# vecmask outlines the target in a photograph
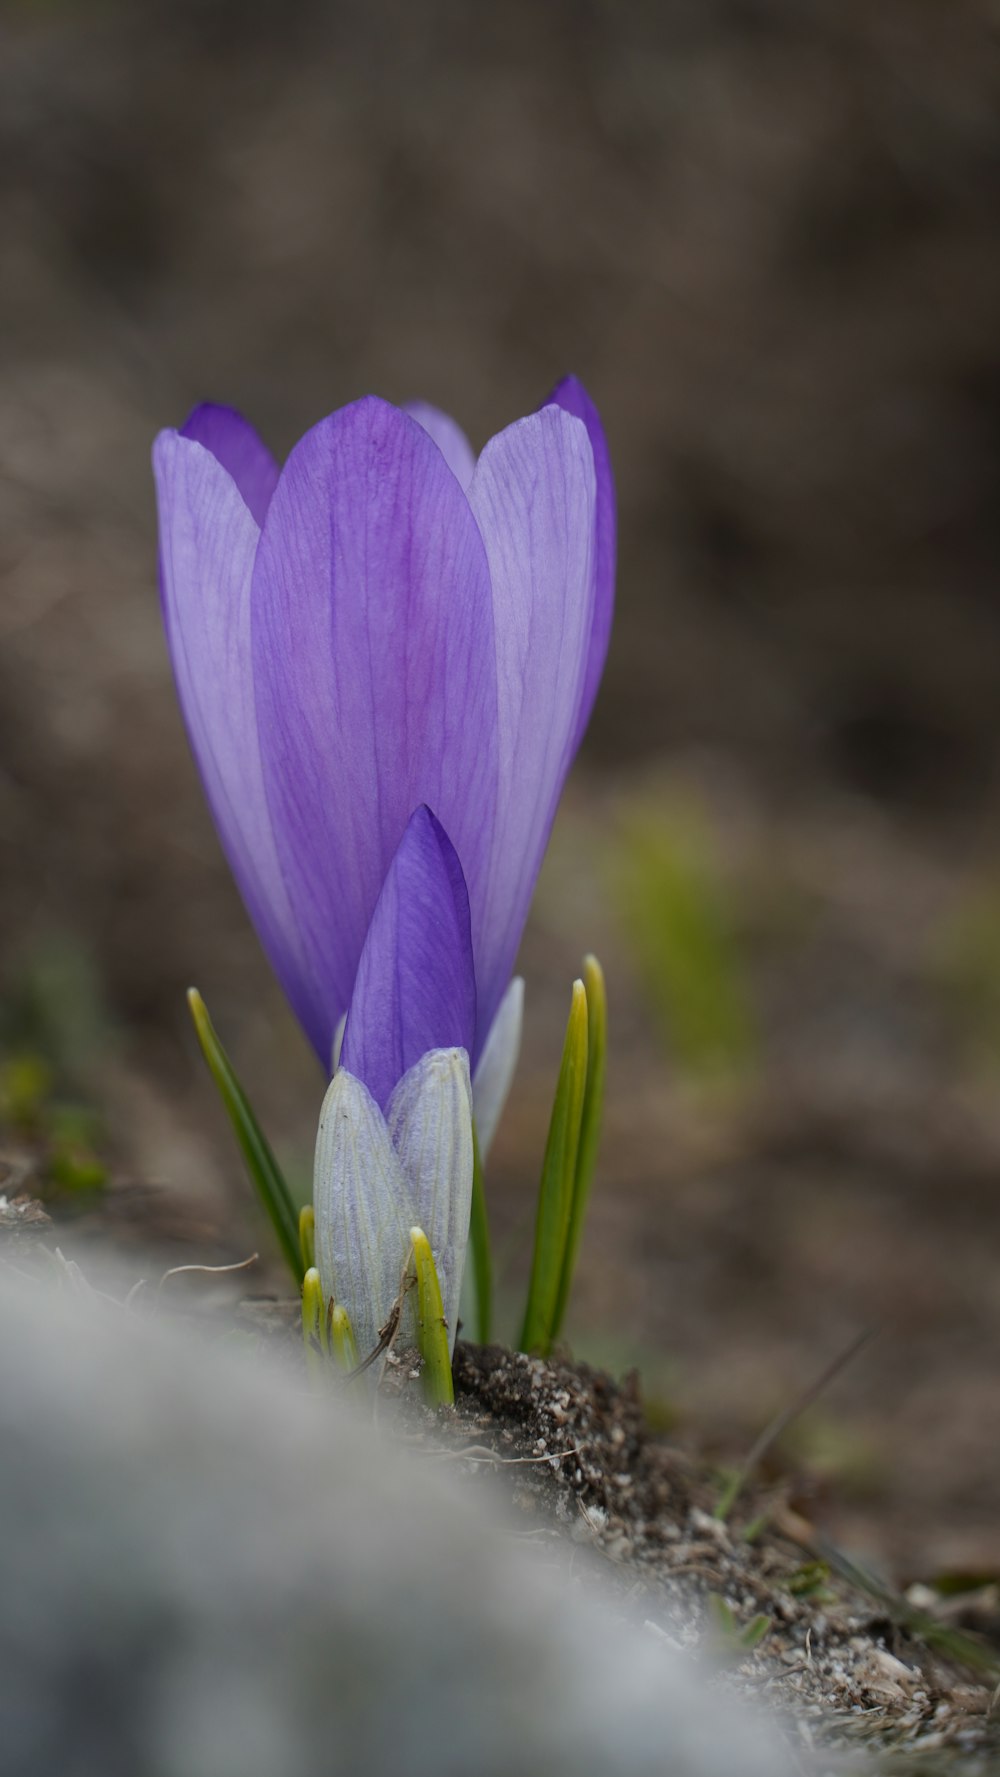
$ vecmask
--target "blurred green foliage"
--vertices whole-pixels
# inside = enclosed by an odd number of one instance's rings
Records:
[[[670,1053],[681,1070],[696,1081],[739,1079],[752,1069],[756,1056],[756,1034],[749,1006],[731,911],[722,887],[708,821],[690,804],[635,814],[626,821],[619,842],[613,887],[644,989],[659,1018]]]
[[[39,1057],[61,1083],[78,1079],[111,1043],[111,1028],[93,959],[88,949],[69,933],[48,934],[25,953],[18,967],[4,983],[0,1003],[0,1048],[8,1053]]]
[[[90,1107],[54,1096],[54,1074],[45,1059],[29,1051],[19,1051],[0,1059],[0,1133],[18,1143],[25,1143],[38,1152],[40,1179],[46,1188],[42,1194],[67,1199],[87,1198],[107,1184],[107,1168],[98,1151],[102,1135],[100,1119]]]
[[[991,1569],[981,1570],[955,1569],[940,1572],[931,1577],[927,1583],[942,1598],[951,1599],[985,1591],[1000,1590],[1000,1572]]]
[[[771,1619],[762,1613],[756,1614],[746,1625],[741,1625],[728,1602],[720,1594],[710,1593],[707,1600],[709,1634],[715,1656],[729,1662],[739,1660],[755,1650],[763,1640],[771,1626]]]
[[[812,1560],[802,1565],[790,1575],[787,1584],[792,1595],[799,1598],[811,1598],[819,1602],[830,1602],[835,1596],[830,1587],[830,1570],[828,1562],[820,1560]]]
[[[1000,882],[979,882],[944,921],[932,938],[929,961],[931,973],[950,1002],[960,1037],[972,1059],[992,1067],[1000,1064]]]
[[[18,1129],[30,1132],[38,1127],[52,1090],[52,1071],[47,1062],[39,1056],[30,1052],[16,1053],[3,1063],[0,1069],[0,1116],[4,1123]]]
[[[775,1447],[778,1464],[797,1472],[806,1472],[815,1480],[834,1486],[839,1496],[860,1499],[879,1498],[890,1478],[876,1443],[861,1427],[846,1419],[813,1407],[798,1418],[786,1429]]]
[[[26,954],[0,997],[0,1128],[7,1138],[38,1153],[38,1175],[46,1196],[68,1201],[86,1200],[106,1185],[108,1169],[100,1153],[104,1135],[100,1117],[83,1099],[91,1068],[110,1043],[110,1027],[89,953],[69,935],[49,936]]]

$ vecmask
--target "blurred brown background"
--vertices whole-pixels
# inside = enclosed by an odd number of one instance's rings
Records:
[[[615,1365],[640,1361],[655,1405],[689,1438],[733,1454],[864,1325],[881,1333],[801,1424],[794,1458],[832,1528],[903,1575],[966,1563],[1000,1566],[1000,240],[1000,14],[987,0],[669,0],[664,4],[252,3],[6,4],[0,14],[0,944],[9,1152],[49,1113],[22,1102],[40,1062],[52,1078],[35,1096],[96,1107],[101,1123],[71,1138],[109,1162],[115,1186],[76,1226],[154,1227],[187,1255],[241,1256],[262,1237],[187,1023],[182,989],[198,981],[282,1156],[305,1179],[321,1084],[258,951],[215,844],[174,701],[157,609],[150,439],[206,395],[241,406],[282,451],[320,414],[368,390],[450,407],[480,444],[572,368],[604,411],[621,493],[619,613],[604,690],[558,826],[525,947],[530,1018],[521,1073],[491,1171],[494,1215],[517,1291],[570,977],[584,948],[598,949],[610,976],[614,1041],[605,1148],[571,1331],[579,1348]],[[73,1214],[73,1167],[58,1213]]]

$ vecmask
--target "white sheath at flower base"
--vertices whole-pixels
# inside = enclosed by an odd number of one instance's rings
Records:
[[[473,1081],[473,1096],[480,1155],[484,1163],[490,1148],[508,1096],[519,1057],[523,1027],[524,980],[516,976],[508,986],[485,1041]]]
[[[393,1092],[385,1117],[364,1084],[342,1067],[328,1087],[320,1118],[314,1173],[315,1249],[324,1295],[347,1307],[360,1356],[372,1350],[397,1298],[413,1225],[422,1227],[431,1245],[440,1281],[450,1349],[454,1347],[471,1204],[473,1163],[471,1090],[467,1052],[456,1048],[430,1051],[403,1076]],[[398,1342],[414,1343],[413,1306],[406,1304]]]
[[[454,1350],[461,1287],[470,1222],[473,1177],[472,1098],[468,1057],[463,1049],[429,1051],[399,1082],[390,1100],[386,1119],[390,1137],[410,1185],[417,1223],[426,1234],[433,1250],[448,1329],[449,1351]]]

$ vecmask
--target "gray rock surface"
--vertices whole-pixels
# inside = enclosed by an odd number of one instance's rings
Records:
[[[296,1376],[243,1351],[197,1341],[185,1329],[74,1296],[29,1287],[0,1273],[0,1758],[4,1777],[420,1777],[607,1777],[780,1777],[793,1763],[770,1729],[706,1686],[698,1669],[539,1562],[450,1475],[392,1444],[347,1408],[307,1393]]]

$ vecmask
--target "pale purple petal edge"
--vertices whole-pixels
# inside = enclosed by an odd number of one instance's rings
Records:
[[[593,454],[597,488],[595,521],[596,531],[596,563],[594,615],[585,681],[574,745],[579,746],[588,722],[601,680],[607,655],[613,618],[617,546],[617,509],[614,479],[606,436],[597,407],[579,379],[571,375],[562,379],[550,393],[546,405],[554,404],[581,420],[586,427]]]
[[[205,402],[196,407],[180,429],[180,435],[203,445],[230,474],[258,527],[262,526],[280,473],[279,465],[250,423],[235,409],[219,404]]]

